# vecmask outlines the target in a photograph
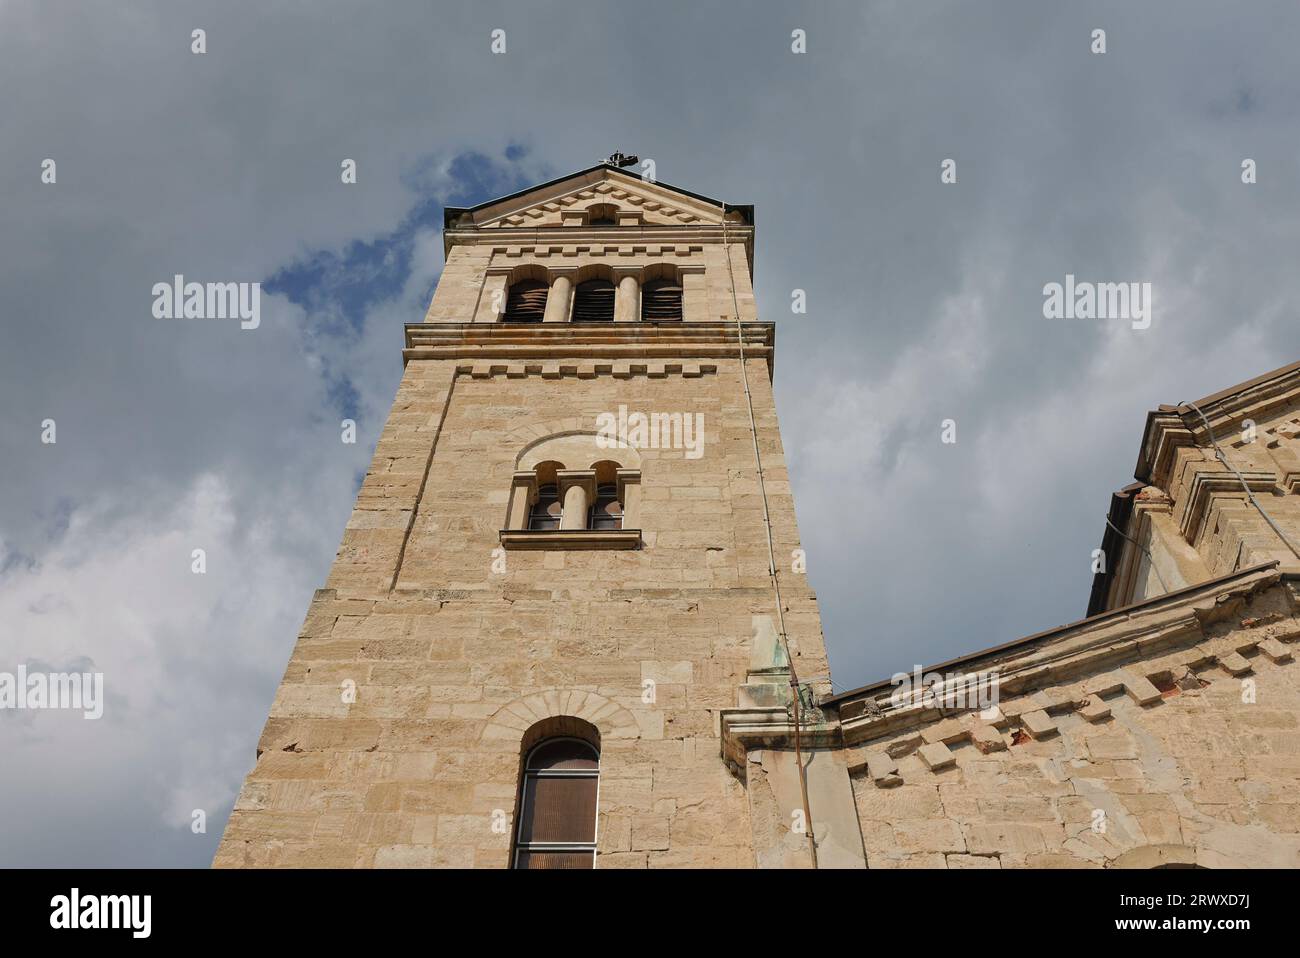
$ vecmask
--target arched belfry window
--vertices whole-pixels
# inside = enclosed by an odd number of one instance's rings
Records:
[[[591,530],[616,530],[622,528],[623,509],[618,482],[619,463],[607,460],[593,463],[591,467],[594,473],[595,487],[587,520],[587,528]]]
[[[517,456],[508,494],[503,526],[499,534],[501,545],[508,549],[640,549],[643,544],[640,524],[641,459],[635,448],[623,444],[616,436],[587,432],[565,431],[532,442]]]
[[[560,529],[562,515],[562,504],[559,494],[558,485],[554,483],[538,485],[537,498],[531,508],[528,528],[533,531]]]
[[[573,305],[572,322],[613,322],[615,307],[615,285],[606,279],[594,279],[579,284],[576,288]]]
[[[591,510],[588,526],[590,530],[621,529],[622,519],[622,506],[617,495],[617,486],[613,484],[597,486],[596,497]]]
[[[657,278],[647,281],[642,288],[641,299],[641,320],[651,322],[680,321],[682,317],[682,287],[677,279]]]
[[[538,463],[536,470],[536,495],[529,509],[528,524],[527,528],[531,531],[559,530],[561,526],[563,504],[561,492],[557,478],[557,469],[562,468],[560,463],[552,461]]]
[[[571,737],[555,737],[544,740],[529,751],[525,759],[521,789],[514,867],[521,869],[588,869],[594,867],[599,775],[599,752],[589,741]]]
[[[545,281],[531,279],[523,279],[510,284],[503,322],[522,323],[539,323],[543,321],[549,287]]]

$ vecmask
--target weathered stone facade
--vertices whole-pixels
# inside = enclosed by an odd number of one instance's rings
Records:
[[[891,683],[881,683],[823,703],[839,720],[839,741],[846,747],[866,855],[871,867],[1295,867],[1300,864],[1300,672],[1293,661],[1300,630],[1300,496],[1300,364],[1293,364],[1204,399],[1150,413],[1134,484],[1114,495],[1086,620],[927,670],[946,675],[997,673],[1000,701],[994,710],[937,708],[893,700]]]
[[[1300,541],[1300,363],[1196,403],[1151,414],[1135,484],[1115,496],[1088,619],[927,670],[945,674],[997,673],[996,708],[899,698],[888,681],[832,698],[816,599],[806,580],[771,388],[774,329],[757,319],[751,283],[752,213],[603,166],[447,217],[447,264],[424,322],[407,327],[406,371],[327,583],[313,600],[214,864],[218,866],[510,866],[524,754],[545,735],[587,735],[600,750],[596,867],[808,867],[814,863],[803,824],[809,809],[818,868],[1300,865],[1300,674],[1291,654],[1299,637],[1297,557],[1259,509],[1293,542]],[[703,416],[702,446],[601,444],[597,423],[620,410]],[[616,290],[611,323],[570,322],[576,287],[597,277]],[[572,521],[600,485],[618,486],[623,526],[598,533]],[[681,322],[641,322],[641,292],[662,277],[680,286]],[[527,324],[501,322],[513,283],[546,286],[545,320]],[[545,469],[564,499],[561,527],[540,533],[528,524]],[[802,724],[796,729],[786,648],[801,680]],[[1216,458],[1210,430],[1241,478]]]
[[[960,670],[997,669],[1001,676],[1001,700],[991,715],[974,710],[890,709],[888,694],[851,696],[839,709],[866,854],[871,867],[1077,867],[1181,865],[1294,867],[1300,860],[1300,750],[1295,742],[1300,683],[1292,652],[1300,634],[1295,583],[1271,564],[1138,606],[1088,619],[1012,650],[961,662]]]
[[[772,326],[755,321],[748,257],[753,229],[739,211],[723,237],[719,206],[605,168],[574,181],[469,213],[448,231],[451,252],[425,324],[409,327],[405,373],[329,579],[312,604],[216,859],[216,865],[508,866],[523,739],[529,727],[556,716],[590,721],[600,732],[599,867],[754,866],[745,787],[718,757],[719,714],[746,681],[755,634],[772,634],[775,607],[738,334],[742,336],[776,556],[783,557],[784,620],[800,672],[830,688],[816,600],[803,575],[788,571],[799,540],[771,390]],[[637,503],[628,498],[627,524],[640,529],[639,548],[501,549],[501,530],[519,527],[511,515],[513,480],[536,445],[558,437],[572,471],[611,456],[640,472]],[[612,260],[627,277],[665,262],[682,265],[684,323],[655,326],[625,320],[603,326],[501,324],[491,294],[518,268],[580,271]],[[602,415],[619,409],[703,415],[700,455],[673,447],[582,451]],[[675,225],[594,227],[537,221],[558,235],[552,244],[500,217],[500,210],[566,208],[594,200],[647,212],[647,221],[676,209]],[[340,688],[355,683],[355,702],[345,702]]]

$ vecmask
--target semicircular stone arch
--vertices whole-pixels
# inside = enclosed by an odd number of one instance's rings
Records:
[[[1108,867],[1118,869],[1187,868],[1199,867],[1197,849],[1193,846],[1170,843],[1142,845],[1128,850],[1112,861]]]
[[[522,447],[516,457],[515,470],[526,471],[535,468],[539,462],[554,461],[561,463],[568,469],[586,469],[600,461],[611,461],[626,469],[640,469],[641,458],[636,448],[611,442],[598,442],[600,435],[591,420],[574,418],[538,424],[515,430],[507,438]]]
[[[526,732],[540,722],[553,718],[573,717],[595,726],[599,731],[602,740],[615,739],[632,739],[640,737],[640,730],[631,711],[618,703],[597,693],[570,689],[550,689],[523,696],[504,705],[490,716],[480,738],[521,742]]]

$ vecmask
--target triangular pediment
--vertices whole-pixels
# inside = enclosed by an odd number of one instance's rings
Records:
[[[659,182],[651,182],[613,167],[602,165],[470,209],[449,211],[448,226],[486,229],[536,228],[593,225],[660,226],[719,225],[722,217],[721,203]]]

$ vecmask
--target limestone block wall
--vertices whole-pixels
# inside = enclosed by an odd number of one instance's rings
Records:
[[[1297,867],[1300,863],[1300,667],[1293,660],[1300,634],[1294,582],[1216,607],[1211,596],[1203,636],[1156,655],[1131,654],[1075,679],[1004,699],[996,719],[968,713],[905,729],[855,746],[848,751],[854,795],[870,868],[1149,867],[1166,864],[1218,867]],[[1155,636],[1150,628],[1140,633],[1139,645]]]
[[[718,710],[734,705],[750,659],[753,616],[774,614],[760,499],[738,360],[716,359],[693,371],[576,375],[579,357],[554,376],[458,373],[456,361],[410,360],[328,582],[312,603],[215,862],[219,866],[505,866],[509,863],[523,732],[538,721],[568,714],[592,722],[601,733],[598,867],[754,866],[755,860],[745,789],[719,758]],[[631,410],[704,414],[704,446],[698,459],[679,449],[641,449],[640,551],[514,551],[496,554],[517,455],[539,432],[595,428],[596,415]],[[766,364],[752,359],[749,368],[779,562],[800,545]],[[827,675],[815,595],[787,564],[781,573],[792,643],[801,676]],[[355,701],[341,694],[353,682]]]
[[[426,322],[439,322],[458,323],[472,321],[476,311],[488,266],[492,257],[491,246],[456,245],[448,251],[445,265],[424,320]]]

